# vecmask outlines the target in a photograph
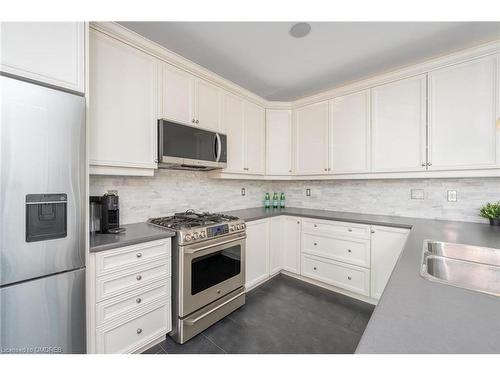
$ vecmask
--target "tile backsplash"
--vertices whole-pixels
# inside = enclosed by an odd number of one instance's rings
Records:
[[[122,224],[143,221],[151,217],[167,215],[191,208],[204,211],[222,211],[261,206],[265,192],[285,192],[287,206],[368,213],[477,222],[487,222],[477,215],[479,206],[488,201],[500,201],[500,178],[429,179],[367,180],[280,181],[219,180],[209,178],[205,172],[158,170],[153,177],[90,176],[90,195],[100,195],[109,190],[118,190],[120,198],[120,214]],[[423,189],[424,199],[410,199],[412,189]],[[447,190],[457,190],[457,202],[447,202]],[[246,192],[245,196],[241,196],[241,188],[245,188]],[[306,189],[311,189],[311,196],[306,196]]]

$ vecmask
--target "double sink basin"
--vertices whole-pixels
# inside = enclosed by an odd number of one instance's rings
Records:
[[[479,292],[500,296],[500,249],[482,247],[429,240],[424,240],[421,273],[425,279]]]

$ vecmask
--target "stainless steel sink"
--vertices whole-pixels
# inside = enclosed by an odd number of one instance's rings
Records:
[[[500,249],[496,249],[483,247],[451,243],[427,240],[427,247],[423,250],[433,255],[440,256],[468,261],[500,266]]]
[[[476,291],[490,294],[500,296],[500,250],[496,249],[428,240],[424,240],[421,275],[428,280]]]

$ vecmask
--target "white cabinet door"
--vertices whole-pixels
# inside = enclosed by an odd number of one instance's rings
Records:
[[[244,132],[243,111],[244,103],[242,99],[234,95],[224,92],[222,100],[222,133],[227,134],[227,167],[224,172],[244,173],[244,158],[245,154],[244,145]]]
[[[85,28],[83,22],[1,22],[0,27],[0,65],[1,71],[79,92],[84,92],[84,32]]]
[[[270,254],[269,258],[270,270],[270,275],[273,275],[281,271],[282,267],[282,252],[281,245],[283,233],[282,224],[282,217],[278,216],[270,219]]]
[[[372,226],[371,245],[371,297],[378,299],[382,294],[406,241],[409,231],[408,229],[384,227],[378,226]]]
[[[500,129],[496,125],[499,110],[498,87],[498,56],[489,56],[484,58],[437,70],[429,73],[429,167],[433,170],[468,169],[475,169],[497,167],[499,160]]]
[[[261,107],[249,102],[244,102],[244,135],[245,163],[244,171],[249,174],[254,174],[263,175],[265,172],[265,110]]]
[[[371,89],[372,113],[372,172],[388,172],[421,171],[426,169],[426,157],[425,153],[426,145],[426,74],[379,86]]]
[[[220,131],[220,109],[220,90],[216,87],[198,78],[195,83],[195,89],[196,111],[195,110],[196,125],[214,131]]]
[[[365,173],[370,171],[370,90],[365,90],[360,92],[336,98],[330,101],[330,167],[332,173]]]
[[[292,118],[290,110],[268,110],[266,112],[266,166],[267,174],[272,175],[290,175],[292,172]]]
[[[245,266],[246,278],[245,288],[250,288],[255,285],[268,278],[269,274],[269,219],[247,222],[246,258]]]
[[[119,174],[128,174],[127,169],[131,170],[135,168],[146,169],[148,174],[152,175],[155,167],[156,141],[155,142],[157,107],[157,60],[153,57],[92,29],[90,35],[90,116],[89,120],[90,128],[90,164],[94,166],[116,167],[121,168]],[[108,169],[102,173],[112,173]],[[134,172],[130,174],[142,174]]]
[[[194,116],[194,77],[190,74],[165,63],[160,64],[161,82],[160,107],[160,117],[176,121],[193,124]]]
[[[315,175],[328,173],[328,156],[329,106],[328,101],[324,101],[296,109],[295,116],[295,158],[296,174],[301,175]]]
[[[301,217],[281,216],[281,265],[284,270],[294,273],[300,274],[300,262],[301,240]]]

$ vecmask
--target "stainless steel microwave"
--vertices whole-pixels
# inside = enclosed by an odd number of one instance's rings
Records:
[[[158,168],[201,170],[209,170],[225,168],[227,164],[227,139],[226,135],[197,127],[194,127],[169,121],[161,118],[158,122]]]

